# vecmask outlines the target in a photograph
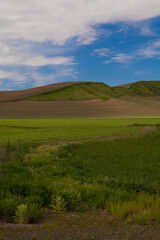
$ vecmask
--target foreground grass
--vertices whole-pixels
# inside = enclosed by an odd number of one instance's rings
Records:
[[[87,142],[50,145],[41,145],[37,147],[30,147],[26,145],[12,145],[8,144],[5,151],[1,154],[0,175],[0,217],[13,221],[17,207],[22,204],[26,210],[29,205],[32,210],[31,215],[33,215],[33,211],[37,212],[37,206],[50,207],[56,212],[70,211],[81,212],[97,209],[106,209],[115,220],[127,219],[127,221],[133,221],[142,224],[151,223],[151,220],[160,221],[160,173],[160,156],[159,152],[160,138],[160,132],[158,128],[157,132],[152,133],[142,136],[126,139],[121,139],[110,141],[91,141]],[[26,219],[25,215],[20,213],[22,219]],[[35,204],[38,204],[34,209]]]
[[[0,119],[0,145],[6,145],[9,140],[12,143],[17,143],[18,141],[23,142],[30,143],[35,142],[40,143],[50,141],[70,139],[79,139],[97,137],[113,136],[118,135],[130,133],[135,133],[141,131],[141,127],[134,124],[160,124],[160,118],[103,118],[101,119],[29,119]]]

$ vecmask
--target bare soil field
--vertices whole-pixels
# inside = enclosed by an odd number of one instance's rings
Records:
[[[151,98],[133,97],[126,96],[119,98],[111,98],[106,101],[99,100],[77,101],[27,101],[5,102],[0,102],[0,118],[51,118],[56,117],[54,118],[65,117],[90,117],[125,116],[153,116],[160,115],[160,101],[159,97]]]

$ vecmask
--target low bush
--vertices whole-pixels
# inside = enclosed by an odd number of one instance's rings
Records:
[[[109,206],[108,210],[110,211],[114,218],[119,219],[123,219],[121,218],[127,217],[134,212],[137,208],[136,203],[134,201],[130,201],[128,202],[118,203],[116,204],[112,202],[109,205]]]
[[[15,212],[15,214],[14,219],[16,223],[24,224],[33,223],[39,221],[41,219],[43,210],[40,205],[36,204],[37,203],[33,203],[31,204],[22,204],[18,206]]]
[[[132,218],[136,223],[143,225],[150,224],[153,218],[153,214],[151,209],[146,209],[144,210],[139,212],[133,215]]]
[[[63,211],[63,213],[67,211],[67,204],[62,196],[55,196],[57,197],[53,197],[51,201],[50,207],[51,207],[53,212],[58,213],[62,213]]]
[[[0,216],[3,217],[8,218],[12,217],[15,213],[16,208],[19,203],[16,199],[11,199],[13,198],[8,199],[4,198],[5,199],[1,199],[0,202]]]

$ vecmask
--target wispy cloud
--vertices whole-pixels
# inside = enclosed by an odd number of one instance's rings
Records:
[[[96,56],[109,57],[111,55],[112,51],[110,49],[106,48],[101,48],[99,49],[95,49],[93,53],[90,55]]]
[[[132,60],[137,61],[138,61],[151,58],[155,58],[160,59],[160,41],[158,38],[158,40],[150,42],[149,42],[142,47],[143,48],[138,48],[137,50],[126,53],[118,52],[118,50],[111,50],[107,48],[105,48],[95,49],[91,55],[93,56],[105,58],[105,59],[104,63],[108,64],[109,63],[115,62],[119,63],[124,64],[132,62]]]
[[[115,50],[113,51],[107,48],[103,48],[99,49],[95,49],[93,53],[90,55],[101,57],[108,59],[103,62],[107,64],[113,62],[115,62],[124,64],[125,62],[125,64],[130,62],[134,57],[134,56],[129,55],[125,53],[117,53]]]
[[[135,71],[134,74],[139,75],[148,75],[152,73],[148,71],[147,71]]]
[[[132,21],[131,26],[137,30],[137,34],[140,34],[146,37],[156,37],[156,32],[154,26],[153,28],[153,23],[150,19],[148,20],[137,22],[133,22]]]
[[[34,71],[33,69],[24,69],[23,72],[19,72],[15,69],[13,69],[6,71],[0,70],[0,91],[5,90],[9,90],[13,89],[18,90],[26,88],[30,88],[44,85],[51,84],[59,82],[64,81],[69,78],[69,79],[73,78],[76,82],[78,72],[73,68],[69,66],[62,66],[64,67],[59,67],[50,72],[44,72],[38,71],[35,67]]]
[[[127,63],[131,61],[129,60],[131,60],[135,57],[129,55],[125,53],[119,53],[117,54],[110,59],[110,62]]]
[[[150,26],[146,25],[144,26],[142,26],[140,30],[141,34],[147,36],[153,36],[156,34],[151,30]]]
[[[136,53],[137,57],[142,58],[159,58],[160,56],[160,41],[158,38],[158,40],[150,42],[145,46],[142,48],[138,49]]]

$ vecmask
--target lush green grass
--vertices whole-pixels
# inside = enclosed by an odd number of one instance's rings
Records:
[[[127,139],[115,140],[110,142],[108,141],[86,142],[82,144],[72,144],[64,147],[59,151],[58,155],[61,160],[59,164],[67,169],[67,174],[73,178],[80,181],[84,181],[92,183],[94,181],[105,181],[112,182],[127,189],[136,187],[137,192],[139,187],[141,191],[144,187],[144,189],[149,189],[146,191],[156,191],[157,188],[159,192],[160,190],[159,183],[160,185],[160,133],[155,133],[157,134],[146,135],[142,137],[132,138]]]
[[[134,213],[139,213],[134,219],[144,222],[145,216],[148,222],[148,216],[159,218],[158,212],[160,208],[160,199],[159,195],[160,189],[160,166],[159,159],[160,132],[158,129],[157,132],[142,136],[126,139],[122,139],[111,141],[102,141],[79,143],[73,143],[54,145],[44,145],[34,148],[29,148],[24,145],[15,146],[8,145],[4,154],[1,158],[0,171],[0,216],[12,216],[15,211],[17,206],[21,204],[40,204],[44,206],[49,206],[52,201],[52,206],[59,212],[64,209],[70,211],[83,211],[87,209],[106,208],[111,214],[117,218],[125,217]],[[149,215],[143,215],[146,208],[152,211]],[[140,212],[143,213],[141,218]],[[123,205],[123,208],[119,207]]]
[[[111,87],[103,83],[93,82],[89,82],[79,83],[65,87],[62,88],[51,92],[48,92],[34,96],[29,98],[29,100],[82,100],[99,99],[106,100],[112,97],[118,97],[126,95],[133,96],[139,95],[144,97],[151,96],[160,96],[160,81],[144,81],[140,82],[134,83],[128,88],[116,87]]]
[[[40,142],[56,140],[73,139],[88,138],[92,137],[107,136],[119,135],[127,133],[134,133],[139,131],[142,128],[138,126],[127,126],[134,124],[160,124],[160,118],[105,118],[103,119],[29,119],[0,119],[0,145],[5,145],[9,140],[12,144],[18,141],[27,142]]]
[[[1,149],[0,160],[0,217],[5,217],[13,219],[13,215],[32,218],[34,211],[39,217],[41,210],[40,206],[49,207],[55,212],[74,211],[84,211],[90,209],[106,209],[114,219],[127,218],[129,222],[131,219],[142,224],[150,223],[152,219],[159,221],[160,199],[160,130],[158,125],[160,122],[160,118],[141,118],[115,119],[99,119],[37,120],[1,120],[1,143],[3,146],[10,136],[10,143]],[[157,131],[139,135],[125,139],[93,141],[70,143],[49,143],[56,135],[58,139],[72,139],[86,137],[113,135],[134,132],[141,128],[143,124],[157,125]],[[39,143],[43,140],[46,144]],[[14,138],[15,133],[19,136]],[[135,124],[130,128],[127,126]],[[55,135],[56,128],[58,130]],[[19,138],[19,142],[15,141]]]

